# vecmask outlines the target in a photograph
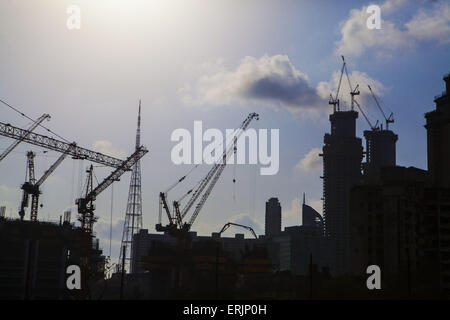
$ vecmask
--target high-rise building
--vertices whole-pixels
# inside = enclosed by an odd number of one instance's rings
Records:
[[[271,198],[266,202],[265,221],[265,236],[271,237],[277,235],[281,233],[281,206],[279,202],[278,198]]]
[[[362,140],[356,137],[356,120],[358,116],[357,112],[353,110],[347,111],[335,111],[330,115],[331,129],[331,134],[325,134],[324,138],[323,155],[323,208],[325,224],[325,233],[329,240],[330,248],[330,269],[333,274],[343,274],[347,271],[347,267],[349,252],[349,201],[351,188],[359,182],[361,178],[361,163],[363,156]]]
[[[448,94],[450,87],[450,73],[443,78],[446,84],[446,91],[440,95],[435,97],[434,101],[436,105],[436,109],[425,114],[426,122],[425,128],[427,129],[428,166],[428,168],[433,186],[437,187],[450,188],[450,105],[450,98]]]

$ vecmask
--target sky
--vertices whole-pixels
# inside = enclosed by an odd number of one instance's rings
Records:
[[[424,113],[434,109],[433,97],[444,90],[443,75],[450,71],[450,2],[417,0],[353,1],[239,1],[235,0],[199,1],[89,0],[81,1],[49,0],[45,1],[3,0],[0,4],[0,98],[34,119],[47,112],[53,117],[45,125],[61,136],[81,146],[124,159],[134,150],[138,102],[142,101],[142,143],[150,152],[142,159],[143,225],[152,233],[158,216],[158,195],[191,169],[193,165],[174,165],[169,154],[176,143],[170,140],[173,131],[181,127],[193,131],[194,120],[202,120],[204,128],[236,128],[251,111],[261,116],[249,126],[256,129],[279,129],[280,168],[276,175],[261,176],[258,165],[237,165],[226,169],[192,228],[203,236],[218,231],[228,221],[251,225],[259,235],[263,233],[265,202],[271,197],[279,197],[283,214],[283,227],[301,224],[301,198],[305,191],[307,203],[322,213],[322,164],[319,154],[323,144],[323,135],[329,131],[329,93],[335,91],[344,54],[352,82],[360,84],[361,94],[358,99],[372,123],[383,119],[368,91],[367,85],[371,85],[385,110],[394,112],[395,123],[391,127],[399,137],[397,144],[397,164],[427,169],[426,137]],[[67,159],[42,186],[40,220],[57,220],[80,194],[89,162]],[[16,217],[21,195],[20,185],[24,182],[27,150],[36,151],[36,175],[41,176],[59,155],[31,145],[22,144],[0,164],[0,206],[7,206],[7,216]],[[96,202],[99,221],[94,228],[105,254],[118,257],[130,177],[129,173],[98,197]],[[210,168],[203,164],[169,194],[169,199],[175,200],[196,184]],[[26,128],[31,122],[0,104],[0,121]],[[372,3],[381,8],[381,29],[369,29],[365,23],[370,15],[365,10]],[[80,29],[68,30],[69,5],[79,5],[81,16]],[[345,81],[341,90],[342,108],[348,108],[348,87]],[[368,125],[360,114],[356,123],[359,138]],[[96,175],[101,181],[112,169],[96,167]],[[9,146],[13,140],[0,136],[0,152]],[[109,248],[110,213],[113,220],[112,253]],[[226,235],[230,236],[242,230],[230,229]],[[48,134],[42,129],[35,129],[37,133]]]

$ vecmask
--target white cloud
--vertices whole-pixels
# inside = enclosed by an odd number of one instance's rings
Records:
[[[391,52],[399,48],[413,48],[419,41],[428,40],[432,40],[441,43],[446,43],[450,42],[450,2],[447,1],[439,2],[427,9],[422,8],[407,22],[403,26],[399,27],[392,21],[388,20],[390,14],[400,9],[409,0],[386,0],[381,6],[381,15],[382,21],[380,30],[375,29],[371,30],[367,28],[366,22],[370,14],[366,13],[367,6],[364,6],[360,9],[354,9],[350,11],[349,18],[341,24],[341,38],[337,44],[336,53],[345,55],[358,56],[362,55],[368,48],[373,48],[377,56],[387,56],[387,52]]]
[[[443,43],[450,43],[450,3],[447,1],[436,6],[430,10],[419,10],[418,14],[405,24],[409,34],[417,40],[434,40]]]
[[[209,104],[216,105],[249,104],[249,103],[284,109],[294,112],[307,110],[314,111],[321,109],[326,109],[327,101],[324,97],[319,95],[316,88],[312,87],[307,76],[295,68],[287,55],[278,55],[270,56],[266,55],[258,59],[247,55],[235,70],[229,70],[222,66],[215,66],[212,73],[200,77],[193,87],[187,86],[179,90],[184,102],[188,104]]]
[[[125,152],[114,147],[112,143],[110,141],[106,140],[98,140],[94,142],[93,146],[93,150],[113,157],[121,158],[125,158],[126,154]]]
[[[320,152],[321,154],[321,149],[317,148],[313,148],[305,155],[303,159],[300,160],[296,166],[296,168],[300,168],[308,172],[315,171],[320,171],[322,168],[322,157],[319,156]]]

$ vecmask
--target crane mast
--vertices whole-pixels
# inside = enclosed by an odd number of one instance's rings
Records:
[[[23,194],[21,206],[19,212],[19,217],[23,220],[25,213],[25,209],[28,205],[28,199],[31,194],[31,202],[30,221],[37,221],[38,210],[39,204],[39,197],[41,193],[40,187],[46,180],[56,169],[63,161],[67,157],[67,152],[62,154],[51,166],[36,183],[34,176],[34,158],[35,154],[31,151],[27,153],[27,164],[28,172],[30,179],[23,184],[21,188],[23,190]],[[74,143],[72,146],[75,147]],[[33,176],[31,179],[31,174]]]

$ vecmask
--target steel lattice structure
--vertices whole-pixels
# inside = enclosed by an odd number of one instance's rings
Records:
[[[132,261],[132,245],[133,235],[139,232],[142,227],[142,202],[141,179],[141,170],[140,161],[137,161],[133,167],[129,189],[128,199],[127,203],[125,219],[121,244],[119,263],[120,268],[124,267],[125,272],[132,272],[133,268]],[[139,102],[139,108],[136,137],[136,149],[138,149],[140,145],[141,106],[141,102]]]
[[[118,168],[123,165],[124,161],[104,154],[79,147],[74,143],[70,143],[59,140],[32,132],[31,131],[0,122],[0,135],[42,147],[51,150],[63,153],[66,153],[76,159],[84,159],[111,167]]]

